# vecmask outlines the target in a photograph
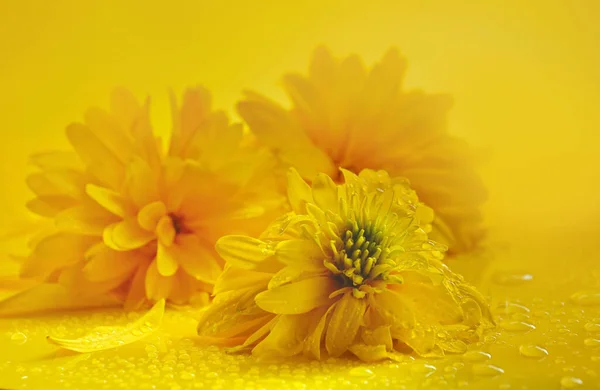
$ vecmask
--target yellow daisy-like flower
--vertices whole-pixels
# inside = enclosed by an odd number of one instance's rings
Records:
[[[340,61],[332,57],[326,49],[320,48],[315,51],[308,75],[288,74],[283,79],[283,85],[292,102],[292,109],[287,109],[255,93],[247,93],[246,99],[238,104],[238,111],[262,143],[272,150],[283,165],[297,168],[302,177],[309,180],[319,172],[324,172],[339,182],[338,166],[357,173],[364,169],[387,170],[391,176],[407,177],[422,201],[437,212],[432,238],[447,244],[453,253],[464,252],[474,248],[484,235],[480,207],[486,198],[486,192],[480,179],[473,167],[472,154],[465,142],[448,134],[446,127],[446,115],[452,103],[450,96],[428,94],[418,91],[406,91],[401,87],[407,64],[396,50],[390,50],[381,61],[367,70],[357,56],[350,56]]]
[[[36,241],[31,255],[23,265],[22,276],[62,284],[76,291],[111,292],[123,300],[132,309],[147,300],[157,301],[163,298],[181,304],[198,295],[207,296],[222,269],[222,262],[214,251],[215,241],[223,235],[238,232],[254,234],[263,230],[282,200],[269,173],[271,168],[268,158],[244,147],[242,127],[238,124],[230,125],[225,114],[211,109],[210,95],[201,87],[186,91],[181,108],[173,101],[173,131],[168,151],[163,151],[151,128],[148,102],[140,105],[128,91],[118,90],[112,95],[110,112],[92,108],[87,112],[84,123],[74,123],[67,128],[67,136],[76,153],[46,153],[35,155],[32,162],[42,170],[28,177],[28,184],[37,196],[28,206],[35,213],[53,219],[56,224],[53,232]]]
[[[404,179],[391,178],[383,171],[364,170],[358,176],[346,170],[342,170],[345,183],[337,186],[328,175],[318,174],[310,187],[293,168],[288,175],[288,197],[294,210],[276,221],[258,238],[236,235],[222,237],[217,243],[217,250],[228,264],[215,286],[216,297],[201,319],[198,329],[199,334],[206,342],[252,349],[254,355],[270,357],[292,356],[303,353],[318,360],[323,357],[323,345],[328,356],[338,356],[349,351],[365,361],[370,361],[393,357],[396,353],[411,349],[422,356],[441,355],[445,352],[465,352],[467,342],[479,339],[483,330],[493,325],[489,309],[483,297],[459,276],[451,272],[441,261],[445,247],[429,240],[425,229],[433,218],[432,210],[419,202],[415,193]]]

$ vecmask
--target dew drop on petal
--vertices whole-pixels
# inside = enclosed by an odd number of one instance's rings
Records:
[[[534,325],[526,322],[518,321],[504,321],[499,324],[499,326],[503,329],[508,331],[517,332],[526,332],[531,331],[536,329]]]
[[[434,373],[437,369],[435,366],[428,364],[416,364],[411,367],[411,371],[414,373],[423,374],[424,377],[428,377]]]
[[[542,358],[548,356],[548,352],[545,348],[532,344],[524,344],[519,347],[519,351],[522,356],[530,358]]]
[[[356,367],[351,369],[349,373],[351,376],[358,377],[373,377],[374,375],[373,371],[367,368],[363,367]]]
[[[22,345],[26,343],[27,341],[27,337],[24,333],[18,332],[16,332],[12,334],[10,338],[12,342],[18,345]]]
[[[570,298],[572,302],[580,306],[591,306],[600,305],[600,292],[587,290],[588,291],[582,291],[574,293]]]
[[[520,285],[529,282],[533,280],[533,275],[529,273],[524,272],[506,271],[497,271],[492,277],[493,282],[499,285],[507,286]]]
[[[584,325],[584,329],[589,332],[600,332],[600,323],[590,322]]]
[[[500,375],[504,373],[503,369],[494,365],[478,363],[479,364],[474,364],[472,367],[472,371],[474,375],[481,376],[495,376]]]
[[[586,338],[584,341],[584,345],[588,347],[599,347],[600,345],[600,341],[599,339],[591,338]]]
[[[581,379],[574,377],[566,376],[562,378],[560,382],[562,387],[566,389],[571,389],[576,388],[583,385],[583,381]]]
[[[468,351],[463,355],[463,359],[467,361],[474,362],[480,362],[485,361],[491,359],[491,354],[481,351]]]

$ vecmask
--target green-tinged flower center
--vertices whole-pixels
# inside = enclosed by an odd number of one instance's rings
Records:
[[[333,253],[333,258],[325,261],[325,266],[335,274],[345,287],[351,287],[358,289],[369,281],[382,280],[386,279],[390,271],[394,268],[395,263],[387,257],[390,253],[389,244],[389,238],[382,230],[378,229],[372,224],[362,227],[356,221],[348,224],[348,227],[342,235],[342,246],[331,240],[331,246]]]

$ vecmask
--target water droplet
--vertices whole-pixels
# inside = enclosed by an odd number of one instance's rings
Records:
[[[583,385],[583,381],[581,379],[574,377],[567,376],[562,378],[560,382],[562,387],[566,389],[570,389],[578,387],[582,385]]]
[[[526,322],[518,321],[504,321],[499,324],[499,326],[503,329],[508,331],[517,332],[526,332],[530,331],[535,330],[535,326],[532,324]]]
[[[191,372],[189,372],[185,371],[181,373],[179,377],[183,380],[192,380],[195,378],[195,374]]]
[[[355,367],[350,370],[350,375],[356,377],[373,377],[374,375],[373,371],[367,368],[363,367]]]
[[[545,348],[532,344],[524,344],[519,347],[519,351],[521,355],[525,357],[536,358],[542,358],[548,356],[548,352]]]
[[[464,360],[472,362],[480,362],[485,361],[491,359],[491,354],[481,351],[469,351],[465,353],[464,352],[463,358]]]
[[[12,342],[18,345],[22,345],[26,343],[27,341],[27,336],[24,334],[20,332],[16,332],[12,334],[10,338]]]
[[[429,377],[431,375],[435,372],[437,368],[435,366],[427,364],[416,364],[411,367],[412,372],[417,373],[424,374],[425,377]]]
[[[600,332],[600,323],[590,322],[584,325],[584,329],[589,332]]]
[[[523,284],[529,282],[533,280],[533,275],[525,272],[505,271],[497,271],[492,277],[493,282],[499,285],[510,286]]]
[[[472,371],[474,375],[483,376],[495,376],[500,375],[504,373],[504,370],[499,367],[489,364],[485,364],[477,363],[479,364],[474,364],[472,367]]]
[[[529,313],[530,309],[527,307],[523,305],[517,303],[509,302],[503,302],[499,304],[497,308],[499,313],[500,312],[506,314],[525,313]]]
[[[584,341],[584,345],[590,347],[599,347],[600,345],[600,340],[598,339],[590,338],[586,338]]]
[[[573,294],[570,298],[575,304],[582,306],[594,306],[600,304],[600,292],[596,291],[591,291],[581,291]]]

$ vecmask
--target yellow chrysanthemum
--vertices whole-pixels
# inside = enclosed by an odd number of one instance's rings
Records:
[[[177,303],[186,302],[198,294],[206,296],[222,269],[222,262],[213,250],[216,240],[224,234],[239,232],[254,234],[262,230],[282,197],[275,192],[268,159],[243,147],[242,125],[230,125],[225,113],[211,110],[210,95],[202,88],[187,90],[180,109],[173,100],[173,131],[168,151],[163,151],[150,126],[148,101],[141,106],[127,91],[118,90],[112,96],[110,113],[94,108],[87,112],[84,123],[74,123],[67,128],[67,136],[76,153],[47,153],[35,155],[32,162],[42,170],[28,177],[28,184],[37,196],[28,206],[33,212],[55,220],[55,230],[35,242],[32,254],[23,265],[22,276],[62,284],[76,291],[111,292],[123,299],[128,307],[135,307],[147,300],[156,301],[164,298]]]
[[[386,170],[393,176],[407,177],[422,201],[433,208],[437,214],[432,237],[446,244],[454,254],[472,249],[483,236],[480,207],[486,198],[486,192],[479,177],[473,169],[471,152],[465,142],[448,134],[446,127],[446,115],[452,103],[450,96],[428,94],[418,91],[406,91],[401,87],[407,64],[396,50],[390,50],[379,63],[367,71],[357,56],[351,56],[341,61],[335,60],[326,49],[320,48],[315,51],[308,75],[288,74],[283,79],[283,85],[292,102],[292,108],[288,110],[255,93],[248,93],[245,100],[238,104],[238,111],[262,143],[271,149],[284,166],[296,167],[303,178],[310,179],[318,172],[324,172],[338,181],[338,166],[357,173],[364,169]]]
[[[466,342],[477,340],[484,329],[492,325],[489,309],[482,296],[441,262],[445,248],[429,240],[425,229],[434,217],[431,209],[421,204],[404,179],[392,179],[383,171],[363,170],[359,176],[342,169],[345,183],[337,186],[328,175],[318,173],[310,188],[293,168],[288,175],[288,198],[294,210],[276,221],[258,238],[235,235],[222,237],[217,243],[217,250],[228,264],[215,286],[216,297],[201,319],[198,329],[199,334],[206,342],[252,349],[254,355],[272,357],[292,356],[303,353],[315,359],[321,359],[323,343],[328,356],[338,356],[349,351],[365,361],[384,359],[409,348],[424,356],[466,351]]]

